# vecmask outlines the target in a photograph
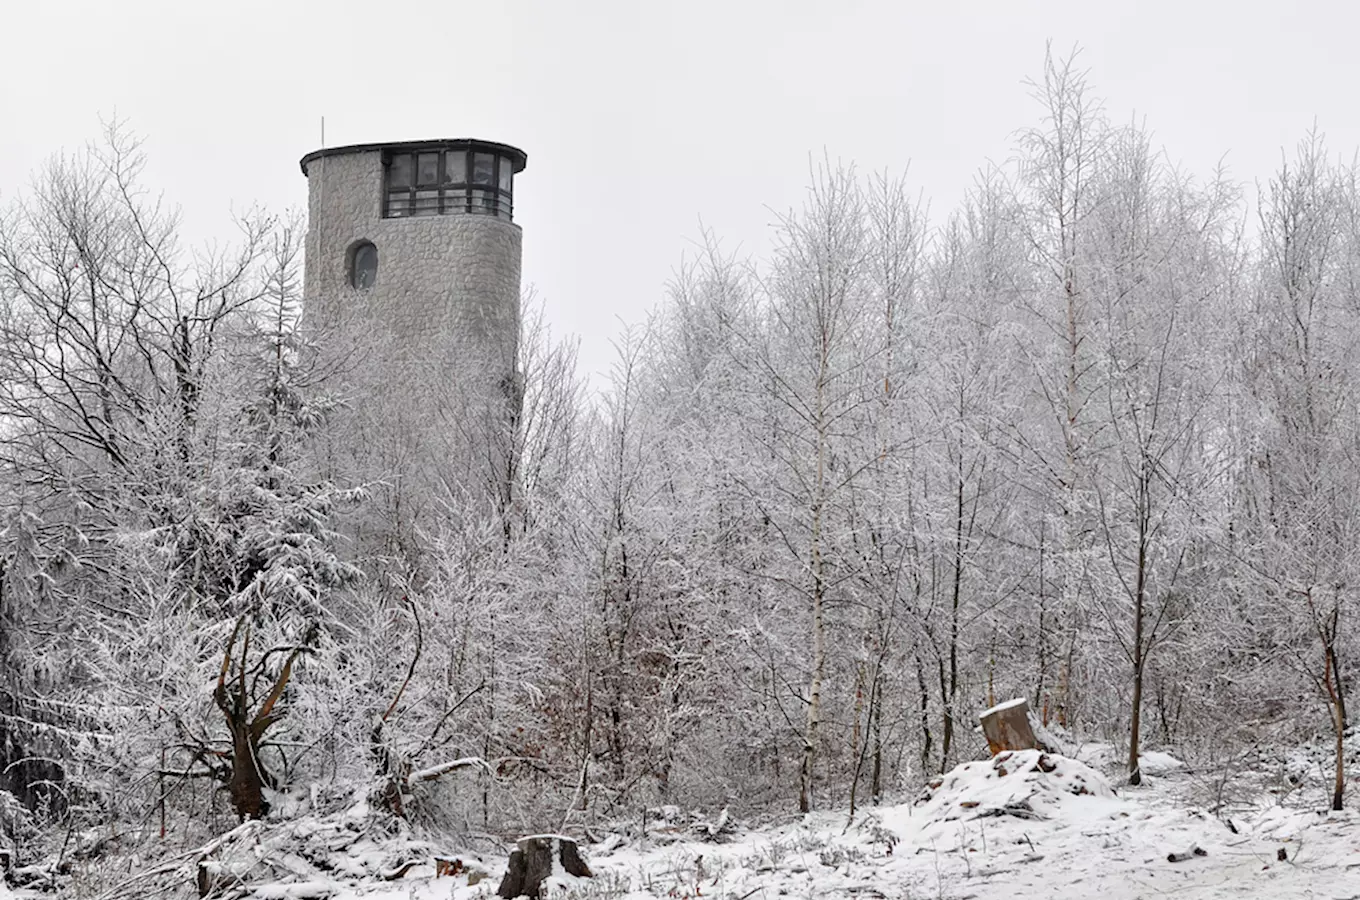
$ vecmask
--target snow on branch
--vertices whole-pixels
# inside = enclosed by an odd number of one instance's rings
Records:
[[[408,783],[431,781],[451,772],[461,769],[479,767],[489,772],[490,768],[482,757],[470,757],[452,760],[423,769],[412,773],[408,778]]]

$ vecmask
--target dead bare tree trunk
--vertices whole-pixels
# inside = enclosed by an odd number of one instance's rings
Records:
[[[244,615],[237,620],[230,636],[213,696],[218,709],[223,713],[231,740],[230,770],[227,781],[234,810],[242,821],[260,818],[269,811],[263,789],[276,787],[275,780],[262,763],[260,755],[261,743],[268,729],[284,717],[285,710],[279,703],[290,679],[294,663],[304,649],[303,643],[293,648],[258,711],[251,715],[249,686],[252,670],[256,675],[264,665],[263,657],[253,670],[248,666],[251,628]],[[242,639],[239,657],[233,660],[238,635]],[[234,665],[237,676],[227,683]]]

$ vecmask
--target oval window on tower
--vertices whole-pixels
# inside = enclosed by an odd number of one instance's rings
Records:
[[[351,287],[362,290],[369,289],[375,285],[378,265],[378,253],[375,245],[367,240],[354,245],[350,255],[349,280]]]

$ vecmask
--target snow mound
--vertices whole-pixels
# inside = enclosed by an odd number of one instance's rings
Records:
[[[1185,762],[1167,753],[1155,751],[1145,751],[1139,755],[1139,767],[1142,774],[1157,777],[1164,777],[1177,774],[1185,769]]]
[[[925,817],[938,821],[1006,816],[1028,819],[1049,819],[1059,815],[1067,804],[1084,797],[1113,798],[1116,793],[1100,773],[1077,760],[1036,750],[1004,751],[989,760],[964,763],[931,782],[914,804]]]

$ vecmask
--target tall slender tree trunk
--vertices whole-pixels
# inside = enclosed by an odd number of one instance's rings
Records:
[[[883,794],[882,783],[883,759],[882,726],[882,710],[883,702],[881,686],[876,683],[873,695],[874,702],[872,706],[870,718],[872,730],[874,747],[871,780],[871,792],[873,803],[877,805],[881,803]]]
[[[826,406],[826,396],[830,362],[827,341],[824,334],[821,349],[815,399],[816,463],[812,512],[810,558],[813,643],[813,656],[806,724],[800,771],[799,811],[806,814],[812,809],[813,769],[821,719],[822,690],[826,657],[824,609],[826,586],[822,543],[826,497],[827,446],[829,427]]]
[[[1133,684],[1129,751],[1127,763],[1128,779],[1131,785],[1141,784],[1140,749],[1141,715],[1143,702],[1144,678],[1146,655],[1143,649],[1143,639],[1145,608],[1142,561],[1143,552],[1140,548],[1140,570],[1138,574],[1138,591],[1135,603],[1135,620],[1133,658]]]
[[[800,769],[799,811],[803,813],[811,812],[813,787],[813,768],[821,718],[821,697],[826,658],[824,614],[825,588],[821,547],[822,508],[820,502],[814,507],[812,551],[812,600],[813,662],[810,682],[808,709]],[[823,462],[819,452],[818,469],[819,485],[823,477]]]
[[[941,766],[942,771],[948,767],[953,746],[955,706],[959,679],[958,668],[959,616],[963,575],[965,488],[961,448],[957,465],[953,568],[951,590],[951,606],[948,657],[948,680],[945,687]]]
[[[1038,547],[1038,616],[1036,644],[1037,661],[1037,674],[1034,699],[1034,708],[1041,711],[1041,720],[1046,727],[1049,721],[1049,708],[1048,699],[1045,695],[1047,670],[1049,666],[1048,644],[1047,599],[1045,573],[1046,554],[1044,525],[1041,520]]]
[[[1064,286],[1067,310],[1067,345],[1064,436],[1066,484],[1062,486],[1062,503],[1063,541],[1061,563],[1061,615],[1068,616],[1074,630],[1081,569],[1079,560],[1078,513],[1079,446],[1077,432],[1080,404],[1078,381],[1079,375],[1079,353],[1078,304],[1073,270],[1069,260],[1066,267]],[[1066,717],[1071,707],[1071,680],[1069,671],[1061,683],[1060,707],[1064,727],[1068,724]]]
[[[859,780],[861,775],[862,763],[867,751],[867,739],[862,741],[862,737],[867,737],[863,724],[866,703],[865,692],[865,666],[862,660],[856,665],[855,695],[851,742],[851,747],[854,769],[852,774],[849,801],[851,819],[855,815]]]
[[[1345,718],[1343,693],[1334,645],[1337,638],[1337,617],[1334,611],[1331,632],[1325,646],[1324,675],[1334,729],[1335,741],[1335,756],[1334,785],[1331,808],[1335,810],[1343,809],[1345,782]]]
[[[920,720],[922,735],[921,752],[920,757],[923,772],[931,770],[931,756],[933,744],[933,735],[930,724],[929,703],[929,692],[921,658],[919,652],[915,656],[917,682],[920,699]]]
[[[1147,469],[1150,462],[1144,459],[1144,471],[1140,473],[1138,493],[1138,543],[1134,599],[1134,630],[1132,651],[1133,683],[1129,752],[1127,764],[1129,784],[1136,785],[1141,784],[1140,751],[1141,717],[1142,712],[1145,665],[1148,654],[1145,645],[1145,629],[1150,503],[1149,493],[1152,474]]]

